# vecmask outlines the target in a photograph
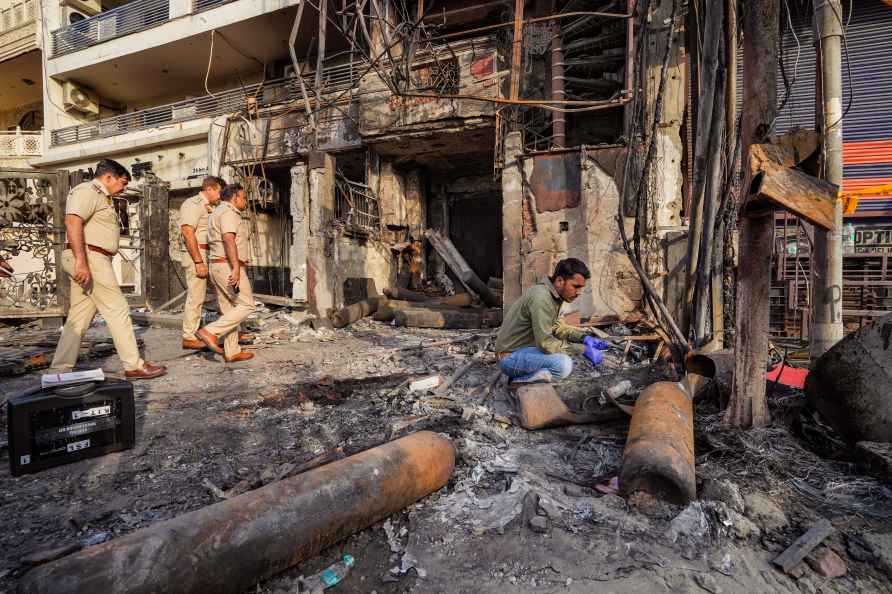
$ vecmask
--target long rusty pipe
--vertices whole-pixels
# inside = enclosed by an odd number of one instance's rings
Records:
[[[454,469],[455,452],[450,440],[432,432],[422,431],[308,472],[148,527],[37,568],[25,575],[17,590],[22,594],[48,593],[61,594],[144,594],[166,592],[205,594],[243,593],[258,582],[318,554],[323,549],[387,517],[445,485]]]
[[[631,421],[619,479],[620,492],[625,496],[642,490],[660,499],[683,505],[696,498],[693,422],[693,398],[701,387],[712,378],[715,372],[714,364],[708,358],[696,356],[688,360],[688,373],[681,382],[658,382],[645,389],[636,402]]]
[[[555,20],[552,41],[552,63],[551,100],[556,101],[561,101],[565,99],[565,66],[560,23]],[[552,148],[566,148],[566,114],[557,110],[552,115],[553,132],[552,143]]]

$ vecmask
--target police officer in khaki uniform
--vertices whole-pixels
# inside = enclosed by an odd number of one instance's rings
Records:
[[[195,333],[209,349],[223,355],[227,363],[249,360],[254,357],[253,353],[242,351],[239,345],[238,332],[239,325],[254,309],[252,289],[246,271],[250,256],[248,222],[241,216],[248,204],[244,188],[238,183],[226,186],[221,194],[222,202],[209,216],[208,231],[210,266],[210,277],[214,282],[222,317]],[[219,337],[224,337],[224,349],[218,346]]]
[[[122,361],[127,379],[150,379],[165,375],[166,367],[151,364],[140,357],[127,302],[118,284],[112,265],[112,260],[118,250],[121,224],[111,198],[122,192],[130,181],[130,174],[123,166],[112,160],[105,159],[98,163],[93,180],[80,184],[71,190],[67,199],[65,221],[67,243],[62,254],[62,267],[71,279],[70,306],[67,319],[55,352],[52,367],[57,370],[69,370],[74,367],[83,335],[89,327],[97,311],[101,313],[107,324],[119,357]]]
[[[196,338],[195,333],[200,325],[202,308],[206,295],[209,270],[207,258],[208,248],[208,216],[220,202],[220,195],[225,183],[220,177],[208,176],[203,180],[201,192],[185,201],[180,208],[180,227],[186,249],[182,259],[182,265],[186,276],[187,294],[183,314],[183,331],[182,348],[200,350],[205,348],[204,343]]]

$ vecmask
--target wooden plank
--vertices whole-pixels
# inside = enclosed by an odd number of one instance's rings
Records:
[[[494,307],[501,307],[501,301],[477,275],[469,266],[464,258],[450,240],[434,229],[427,229],[424,234],[436,251],[470,291],[477,293],[487,306]]]
[[[834,531],[832,524],[827,519],[822,519],[796,540],[793,544],[774,559],[772,563],[780,567],[787,573],[794,567],[801,563],[805,557]]]
[[[833,215],[839,186],[814,177],[795,169],[785,169],[772,166],[770,170],[763,170],[754,180],[752,186],[758,195],[747,204],[747,209],[761,211],[765,201],[770,202],[815,225],[830,230],[833,226]]]
[[[148,305],[152,306],[166,302],[171,298],[169,280],[170,276],[169,237],[170,226],[167,183],[147,183],[144,188],[141,203],[140,223],[142,236],[147,239],[142,242],[142,269],[144,277],[143,294]]]
[[[515,0],[512,53],[510,84],[510,97],[513,101],[519,99],[520,93],[521,53],[522,45],[523,22],[524,14],[524,0]]]
[[[618,336],[608,336],[607,339],[614,341],[651,341],[664,340],[663,336],[659,334],[651,334],[647,335],[640,335]]]
[[[420,328],[462,328],[477,329],[482,327],[482,316],[479,311],[467,310],[446,310],[408,309],[394,311],[394,321],[396,326]]]
[[[272,295],[254,293],[253,296],[255,300],[268,305],[273,305],[285,307],[293,307],[299,304],[295,300],[289,297]]]

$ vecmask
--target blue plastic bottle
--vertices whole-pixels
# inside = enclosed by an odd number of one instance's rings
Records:
[[[350,571],[356,562],[350,554],[345,554],[340,561],[330,566],[323,571],[305,580],[306,584],[310,585],[313,591],[326,590],[340,583]]]

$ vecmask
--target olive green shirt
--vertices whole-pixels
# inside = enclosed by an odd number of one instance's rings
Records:
[[[512,352],[525,347],[537,347],[546,353],[582,354],[584,347],[580,344],[586,335],[584,332],[561,321],[558,317],[563,300],[558,294],[550,280],[545,279],[526,290],[519,299],[512,304],[505,315],[495,343],[496,353]]]

